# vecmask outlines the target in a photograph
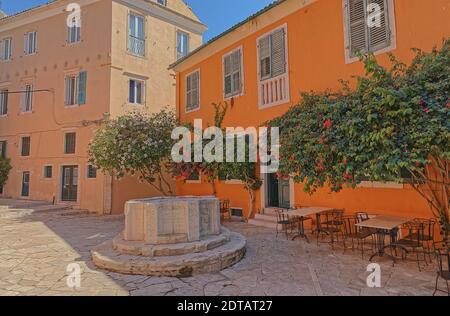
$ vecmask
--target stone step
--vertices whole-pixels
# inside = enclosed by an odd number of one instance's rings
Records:
[[[249,219],[248,222],[248,224],[250,224],[254,226],[264,227],[274,229],[276,229],[276,222],[263,220],[259,219]]]
[[[269,221],[267,222],[272,222],[276,223],[277,221],[277,217],[274,215],[258,214],[256,214],[255,217],[255,219],[260,220]]]
[[[123,239],[123,234],[116,236],[113,240],[113,248],[120,253],[137,256],[152,257],[171,256],[184,255],[190,253],[198,253],[203,252],[217,248],[225,244],[230,241],[230,236],[231,232],[227,228],[222,228],[222,233],[219,235],[212,235],[195,242],[186,242],[167,244],[162,244],[154,245],[143,242],[135,241],[127,241]]]
[[[177,256],[149,257],[127,255],[114,250],[112,241],[107,241],[96,247],[91,250],[92,260],[97,267],[111,271],[124,274],[154,276],[185,277],[203,273],[214,273],[224,269],[240,261],[245,254],[246,248],[246,239],[241,235],[234,232],[230,234],[230,241],[223,245],[214,249],[199,253],[191,253]]]

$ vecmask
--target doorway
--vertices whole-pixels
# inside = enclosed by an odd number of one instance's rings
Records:
[[[78,166],[62,166],[62,191],[61,200],[67,202],[76,202],[78,193]]]
[[[30,172],[27,171],[22,173],[22,177],[21,196],[23,197],[29,197],[30,189]]]
[[[290,179],[280,179],[274,174],[267,174],[266,179],[266,194],[267,198],[266,201],[267,207],[272,207],[289,208],[291,203],[290,198]]]

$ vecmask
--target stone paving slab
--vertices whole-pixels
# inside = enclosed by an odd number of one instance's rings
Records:
[[[187,278],[153,277],[126,275],[99,270],[92,264],[89,250],[105,241],[110,240],[123,230],[123,216],[113,216],[101,217],[81,213],[53,212],[32,212],[24,210],[10,210],[2,209],[0,215],[0,295],[112,295],[116,296],[129,295],[199,295],[248,295],[252,296],[275,295],[337,295],[341,296],[356,295],[391,295],[395,296],[414,295],[431,295],[434,289],[435,271],[434,265],[425,266],[424,271],[419,272],[416,263],[411,261],[400,262],[394,267],[387,259],[380,259],[382,277],[381,281],[382,287],[377,289],[368,288],[366,284],[368,257],[362,260],[360,253],[348,251],[344,255],[342,247],[332,251],[328,245],[316,246],[314,239],[309,245],[302,240],[288,241],[282,238],[276,239],[273,229],[256,227],[243,223],[230,223],[225,225],[230,229],[244,235],[247,239],[247,251],[245,257],[237,264],[218,273],[202,275]],[[67,266],[76,262],[81,268],[81,288],[73,289],[67,286],[68,273]]]

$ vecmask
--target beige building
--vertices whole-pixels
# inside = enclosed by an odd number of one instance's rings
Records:
[[[69,204],[98,213],[121,213],[126,200],[139,197],[157,195],[148,185],[139,184],[133,177],[119,180],[97,171],[89,164],[87,150],[90,141],[107,116],[115,117],[134,109],[152,112],[166,106],[174,106],[176,102],[175,78],[167,66],[202,44],[202,33],[207,29],[182,0],[56,0],[14,15],[0,18],[0,154],[11,159],[13,167],[8,181],[0,191],[0,197],[8,197],[52,201]]]

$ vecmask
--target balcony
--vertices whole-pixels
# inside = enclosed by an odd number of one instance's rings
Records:
[[[284,103],[289,102],[289,82],[288,73],[286,73],[276,77],[263,80],[259,82],[259,107],[264,108],[279,105]]]
[[[128,51],[135,55],[142,56],[146,55],[145,54],[145,40],[141,39],[135,37],[130,35],[128,38]]]

